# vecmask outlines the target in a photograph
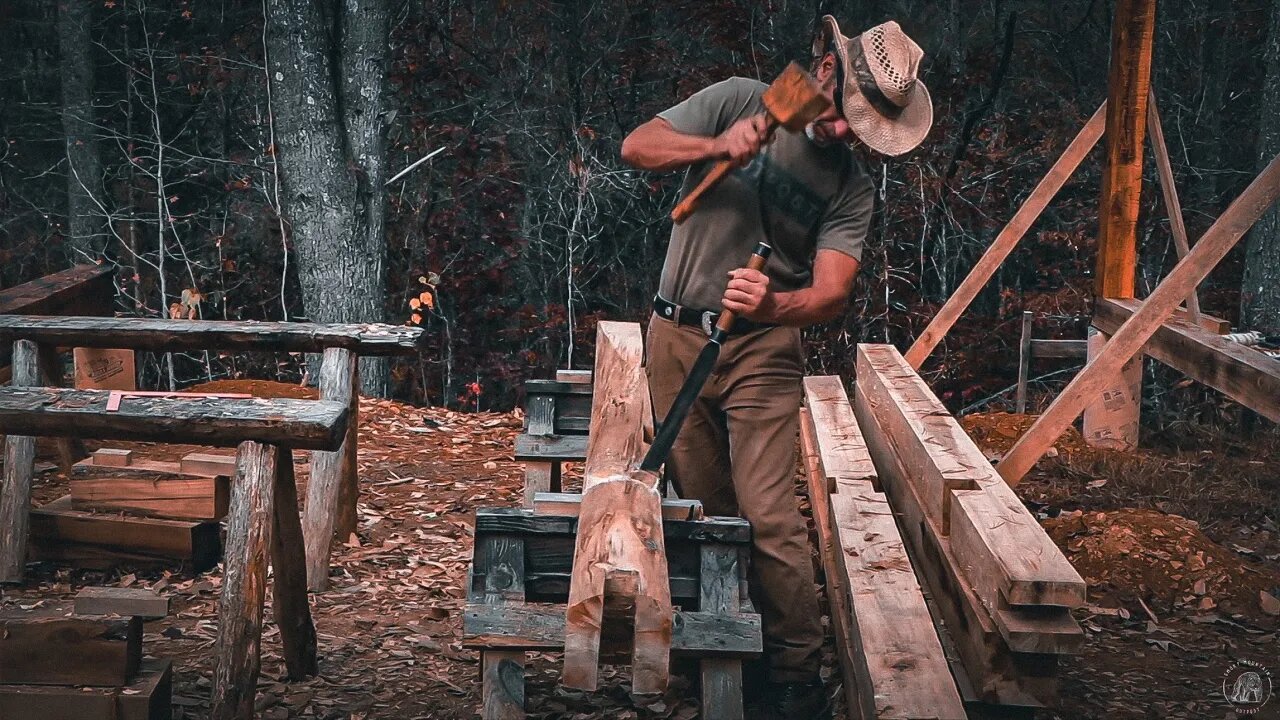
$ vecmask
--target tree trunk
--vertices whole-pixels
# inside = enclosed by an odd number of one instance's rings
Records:
[[[384,320],[385,269],[383,93],[388,36],[388,13],[385,0],[348,0],[332,5],[305,0],[282,0],[267,4],[268,47],[277,141],[284,193],[281,202],[297,252],[298,274],[308,319],[318,322],[378,322]],[[387,382],[387,362],[382,359],[361,359],[362,392],[372,395],[384,395]],[[336,13],[329,24],[326,9]]]
[[[62,114],[68,164],[67,173],[67,217],[65,233],[71,263],[80,263],[100,259],[106,244],[105,216],[99,204],[102,198],[102,164],[97,149],[92,98],[95,87],[91,32],[93,0],[67,0],[58,5],[58,34],[61,76]]]
[[[1273,206],[1253,228],[1247,239],[1245,267],[1241,295],[1241,326],[1246,329],[1255,329],[1270,334],[1280,334],[1280,206]],[[1265,50],[1266,70],[1260,107],[1260,129],[1257,143],[1258,169],[1265,167],[1280,151],[1280,0],[1273,0],[1271,22]]]

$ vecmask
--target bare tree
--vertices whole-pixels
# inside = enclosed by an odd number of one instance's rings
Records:
[[[1246,259],[1241,295],[1241,324],[1245,327],[1271,333],[1280,333],[1280,207],[1273,207],[1254,227],[1247,240]],[[1260,124],[1257,145],[1258,169],[1262,168],[1280,152],[1280,0],[1273,0],[1272,5],[1270,30],[1266,43],[1266,72],[1260,106]]]
[[[308,318],[320,322],[368,322],[384,320],[386,294],[384,104],[389,12],[385,0],[278,0],[264,3],[267,27],[268,68],[274,106],[276,149],[283,174],[284,193],[281,199],[297,252],[298,275]],[[388,375],[386,360],[367,358],[361,360],[361,386],[365,394],[382,395],[386,390]]]

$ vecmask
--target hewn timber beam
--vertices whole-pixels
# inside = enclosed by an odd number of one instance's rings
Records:
[[[563,685],[593,691],[597,686],[602,630],[606,624],[612,628],[605,636],[617,636],[619,625],[632,627],[632,692],[644,694],[661,693],[667,686],[672,633],[672,608],[662,522],[662,510],[656,475],[633,471],[646,450],[645,430],[650,410],[647,381],[642,366],[643,349],[640,327],[633,323],[602,322],[598,325],[590,433],[565,626]]]
[[[53,315],[69,313],[86,314],[101,312],[109,314],[112,306],[114,267],[109,265],[78,265],[69,269],[55,273],[0,291],[0,315],[29,314]]]
[[[421,328],[376,323],[352,324],[160,319],[148,318],[54,317],[38,315],[0,315],[0,342],[21,338],[59,347],[116,348],[163,352],[206,349],[255,351],[322,352],[329,348],[343,348],[363,356],[412,354],[418,351],[425,335]]]
[[[1096,144],[1104,131],[1105,102],[1087,122],[996,238],[907,352],[906,357],[913,368],[918,370],[923,363],[1013,250],[1034,222]]]
[[[805,408],[801,420],[801,434],[814,518],[818,529],[840,659],[848,689],[853,691],[849,708],[861,708],[861,718],[961,720],[967,717],[946,657],[886,497],[875,489],[878,475],[839,376],[805,377]]]
[[[1160,325],[1143,347],[1143,352],[1199,382],[1213,388],[1275,422],[1280,422],[1280,361],[1250,347],[1229,341],[1196,325],[1173,318]],[[1142,308],[1142,301],[1133,299],[1122,300],[1098,298],[1095,304],[1094,324],[1105,332],[1114,334],[1130,318]]]
[[[1254,180],[1207,231],[1200,240],[1157,287],[1135,313],[1118,328],[1097,358],[1075,377],[1036,422],[1018,441],[996,468],[1009,484],[1018,483],[1086,406],[1096,400],[1103,386],[1111,381],[1125,363],[1135,356],[1171,315],[1190,290],[1201,282],[1280,195],[1280,157],[1276,157]]]
[[[1142,183],[1143,147],[1154,41],[1155,0],[1117,0],[1112,28],[1106,128],[1106,145],[1107,159],[1104,167],[1100,208],[1097,268],[1097,294],[1106,297],[1133,297],[1136,272],[1136,232]]]

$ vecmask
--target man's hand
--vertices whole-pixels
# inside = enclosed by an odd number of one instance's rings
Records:
[[[717,155],[728,159],[738,166],[743,166],[758,154],[763,144],[767,141],[769,133],[767,116],[762,113],[738,121],[715,138],[715,150]]]
[[[747,268],[740,268],[729,272],[730,279],[722,300],[723,307],[741,317],[758,322],[773,322],[776,309],[776,297],[769,289],[769,277],[760,271]]]

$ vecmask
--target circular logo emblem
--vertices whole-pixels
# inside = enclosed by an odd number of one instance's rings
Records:
[[[1255,714],[1270,700],[1273,689],[1271,672],[1265,667],[1253,661],[1241,659],[1233,663],[1223,675],[1222,691],[1225,699],[1236,712],[1242,714]]]

